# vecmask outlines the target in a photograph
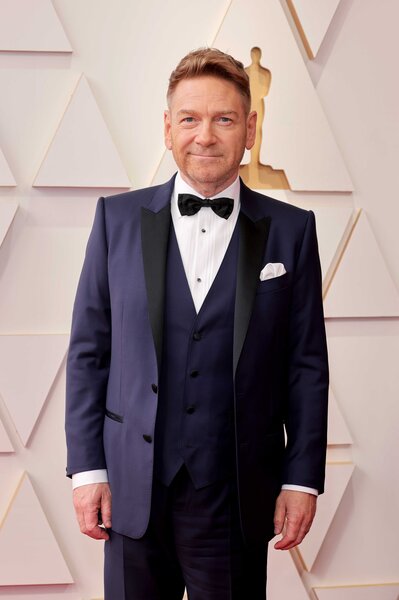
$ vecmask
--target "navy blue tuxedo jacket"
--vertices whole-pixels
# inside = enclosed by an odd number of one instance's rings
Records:
[[[321,276],[314,217],[312,213],[251,191],[241,182],[241,210],[237,225],[239,229],[239,249],[234,324],[233,371],[235,396],[234,403],[238,489],[243,534],[250,540],[272,538],[275,498],[282,483],[303,485],[323,491],[326,443],[328,380],[328,367],[321,290]],[[165,184],[99,200],[75,300],[67,365],[66,425],[68,452],[67,474],[106,467],[112,475],[112,523],[117,532],[136,538],[144,535],[149,519],[153,470],[153,439],[157,409],[157,389],[162,351],[163,317],[166,253],[171,220],[170,202],[174,178]],[[260,271],[268,262],[285,264],[286,275],[260,282]]]

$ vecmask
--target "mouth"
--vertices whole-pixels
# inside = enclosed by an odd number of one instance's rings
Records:
[[[195,158],[206,159],[215,159],[220,158],[220,155],[211,155],[195,154],[191,153],[191,156],[194,156]]]

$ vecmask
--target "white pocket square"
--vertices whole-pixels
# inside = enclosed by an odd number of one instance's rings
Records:
[[[281,263],[267,263],[264,267],[260,273],[260,280],[263,281],[284,275],[286,272],[284,265]]]

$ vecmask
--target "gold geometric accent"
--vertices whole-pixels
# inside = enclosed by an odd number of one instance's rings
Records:
[[[310,59],[314,59],[321,45],[332,20],[336,10],[341,0],[303,0],[287,0],[287,4],[290,10],[308,56]]]
[[[353,213],[346,229],[340,243],[336,253],[334,259],[331,264],[326,277],[323,282],[323,299],[325,298],[329,290],[332,281],[338,269],[345,252],[349,243],[354,230],[360,217],[361,209],[357,209]]]
[[[272,74],[272,83],[266,105],[266,116],[267,126],[263,128],[266,139],[260,150],[260,160],[263,165],[271,165],[274,169],[283,168],[291,190],[296,191],[315,191],[338,192],[351,191],[353,187],[347,170],[306,65],[291,28],[283,7],[284,3],[280,0],[270,0],[251,3],[250,27],[245,27],[248,17],[248,2],[244,0],[234,0],[215,41],[216,46],[227,51],[247,64],[251,62],[246,59],[250,49],[255,46],[262,48],[264,62]]]
[[[364,584],[354,584],[341,586],[315,587],[314,591],[318,600],[398,600],[399,596],[399,581],[398,583]]]
[[[394,317],[399,316],[399,293],[391,276],[365,213],[361,212],[346,242],[340,259],[324,300],[325,318]]]
[[[248,164],[240,166],[240,175],[246,184],[254,189],[289,189],[289,183],[283,170],[276,170],[268,165],[262,165],[260,161],[260,151],[262,144],[264,116],[265,111],[264,104],[264,98],[269,92],[271,81],[271,72],[267,69],[261,66],[260,61],[262,54],[260,48],[254,47],[251,51],[252,64],[245,69],[250,79],[251,103],[251,111],[256,111],[258,116],[256,127],[256,137],[254,145],[250,151],[251,159]]]

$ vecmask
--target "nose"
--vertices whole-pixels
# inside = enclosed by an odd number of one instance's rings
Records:
[[[195,142],[202,146],[207,146],[212,145],[215,141],[215,137],[213,132],[211,123],[204,120],[201,124],[197,131],[196,139]]]

